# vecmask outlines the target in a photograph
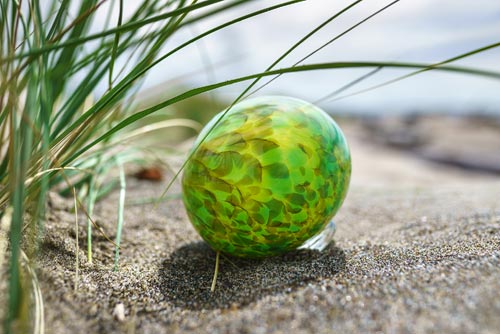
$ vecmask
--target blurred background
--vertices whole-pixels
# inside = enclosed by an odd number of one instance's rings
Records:
[[[426,0],[414,1],[402,0],[364,23],[307,59],[303,64],[339,61],[382,61],[436,63],[480,47],[497,42],[500,34],[500,2],[488,0],[469,1],[465,0]],[[224,29],[203,39],[195,46],[189,47],[170,58],[151,72],[144,84],[144,89],[161,85],[168,78],[176,78],[185,85],[196,86],[225,80],[262,71],[297,41],[321,23],[351,3],[347,1],[310,0],[267,13]],[[321,106],[334,112],[365,113],[406,113],[410,112],[431,113],[500,113],[500,82],[490,79],[435,71],[419,75],[379,89],[333,101],[322,101]],[[286,94],[312,101],[318,101],[355,79],[367,73],[371,69],[346,69],[342,70],[326,70],[284,75],[262,90],[258,94]],[[321,30],[280,63],[277,68],[291,66],[327,41],[391,2],[387,1],[363,1]],[[280,2],[261,0],[227,12],[182,31],[176,37],[176,42],[166,46],[166,50],[175,45],[232,18]],[[485,69],[500,71],[500,50],[491,50],[453,63]],[[383,69],[342,94],[348,94],[394,78],[410,71],[404,70]],[[218,97],[229,100],[234,99],[247,83],[217,90]],[[133,12],[133,4],[127,3],[125,14]]]
[[[498,175],[500,171],[500,81],[484,77],[437,71],[430,71],[375,89],[370,88],[412,72],[406,69],[381,69],[362,68],[315,71],[281,75],[254,95],[289,95],[315,103],[334,116],[350,135],[351,140],[358,140],[364,144],[394,149],[426,160],[464,170]],[[300,63],[305,64],[340,61],[369,61],[437,63],[496,42],[500,34],[500,2],[488,0],[469,1],[465,0],[415,1],[401,0],[320,50]],[[263,71],[295,43],[320,24],[353,2],[339,1],[309,0],[238,23],[210,35],[159,64],[142,83],[140,109],[158,102],[188,88],[226,80]],[[275,68],[292,66],[333,38],[393,1],[363,1],[322,29],[284,59]],[[232,102],[247,86],[248,82],[220,88],[214,92],[178,105],[177,110],[165,113],[194,119],[204,124],[216,113]],[[219,24],[280,1],[250,1],[246,5],[181,30],[165,47],[166,52],[181,43]],[[456,65],[500,72],[500,49],[492,49],[452,63]],[[174,137],[182,139],[193,134],[191,130],[180,130]],[[133,3],[127,3],[124,16],[134,11]],[[127,67],[128,59],[120,57],[118,65]],[[104,16],[94,24],[97,31],[104,20]],[[104,83],[98,90],[104,92],[107,87]],[[155,118],[149,118],[143,122],[151,122]],[[161,119],[161,112],[154,117]],[[134,53],[131,58],[141,56]],[[261,83],[269,81],[265,77]]]

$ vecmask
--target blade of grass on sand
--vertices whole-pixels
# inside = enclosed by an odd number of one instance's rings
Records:
[[[90,264],[94,263],[93,262],[92,247],[92,232],[93,222],[91,217],[93,214],[95,204],[97,195],[96,176],[92,176],[89,182],[89,186],[87,196],[87,211],[88,215],[87,222],[87,259]]]
[[[38,83],[34,88],[39,98],[39,113],[35,117],[35,122],[38,133],[35,137],[42,141],[40,150],[42,157],[41,169],[46,170],[50,168],[50,160],[48,155],[48,151],[50,143],[50,119],[52,112],[53,101],[51,99],[51,86],[48,77],[49,58],[46,54],[40,56],[37,60],[38,68],[36,82]],[[49,189],[49,179],[47,174],[43,174],[40,179],[38,189],[38,193],[33,197],[37,198],[37,206],[34,215],[36,216],[32,223],[31,231],[32,239],[36,241],[43,230],[43,221],[45,220],[46,202],[46,195]],[[46,44],[45,30],[42,23],[43,19],[40,3],[36,2],[34,6],[35,10],[35,14],[34,23],[36,27],[35,32],[37,36],[37,41],[41,47]],[[31,259],[37,250],[38,243],[33,240],[28,250],[28,255]]]
[[[27,273],[30,279],[30,286],[33,292],[34,311],[33,312],[34,317],[29,320],[33,323],[32,328],[32,332],[36,334],[43,334],[45,331],[45,326],[44,305],[43,298],[40,286],[36,272],[33,268],[33,265],[29,259],[25,252],[21,251],[21,255],[22,267]]]
[[[126,183],[125,174],[123,166],[118,160],[117,163],[120,173],[120,190],[118,210],[117,227],[116,237],[115,241],[116,245],[115,247],[114,266],[114,271],[118,271],[119,254],[121,237],[124,220],[124,211],[126,192]]]
[[[33,94],[28,94],[27,103],[18,123],[15,113],[11,113],[11,128],[16,129],[19,125],[19,130],[10,134],[12,139],[12,151],[17,153],[10,156],[13,157],[10,173],[13,177],[11,179],[11,201],[13,209],[10,231],[10,251],[11,249],[9,272],[9,294],[8,311],[5,331],[9,333],[13,330],[12,325],[14,319],[19,319],[18,323],[25,321],[27,317],[22,306],[24,304],[23,299],[27,297],[22,294],[22,277],[19,264],[20,258],[22,232],[25,213],[25,201],[26,190],[24,182],[31,152],[33,140],[33,131],[32,127],[33,113],[36,109],[32,107],[36,102]]]
[[[78,289],[79,277],[79,236],[78,215],[78,204],[76,190],[73,186],[72,191],[74,199],[75,222],[76,245],[75,252],[75,276],[74,289],[75,293]]]

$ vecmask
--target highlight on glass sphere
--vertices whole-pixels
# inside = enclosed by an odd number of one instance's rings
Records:
[[[335,225],[330,221],[342,205],[348,189],[351,171],[351,161],[349,149],[342,131],[332,118],[319,108],[307,102],[289,97],[271,96],[245,100],[218,114],[203,129],[194,144],[192,154],[185,167],[182,180],[183,200],[190,220],[199,234],[215,251],[239,257],[259,258],[283,254],[312,243],[317,243],[322,233],[331,235]]]

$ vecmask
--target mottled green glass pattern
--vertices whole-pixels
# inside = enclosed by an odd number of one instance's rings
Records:
[[[208,124],[200,134],[194,146],[198,148],[186,165],[182,181],[183,197],[189,218],[200,235],[214,250],[241,257],[263,257],[281,254],[295,249],[322,230],[338,210],[344,200],[350,180],[351,168],[350,154],[344,135],[333,119],[316,106],[300,100],[286,97],[266,97],[247,100],[236,105],[221,119],[222,112]],[[220,118],[220,121],[210,133],[209,131]]]

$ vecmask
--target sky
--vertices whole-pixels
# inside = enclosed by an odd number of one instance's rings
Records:
[[[339,61],[385,61],[435,63],[489,44],[500,42],[500,0],[401,0],[388,9],[353,30],[307,59],[301,64],[309,64]],[[196,45],[161,63],[145,80],[143,90],[160,84],[167,78],[177,78],[187,85],[203,85],[263,71],[284,52],[314,28],[353,1],[308,0],[240,23],[209,36]],[[384,87],[334,100],[323,100],[328,95],[370,71],[370,69],[340,69],[282,75],[255,95],[289,95],[317,103],[330,111],[349,111],[367,113],[435,112],[458,113],[483,112],[500,114],[500,80],[475,76],[434,71],[421,74]],[[374,12],[392,2],[381,0],[365,0],[332,22],[308,40],[280,63],[277,68],[291,66],[314,50]],[[181,32],[165,45],[165,52],[186,40],[223,22],[241,15],[280,2],[260,0],[204,21]],[[500,47],[459,61],[453,64],[500,72]],[[408,73],[408,70],[383,69],[339,95],[347,95]],[[229,100],[235,98],[249,83],[222,88],[217,91],[218,95]]]

